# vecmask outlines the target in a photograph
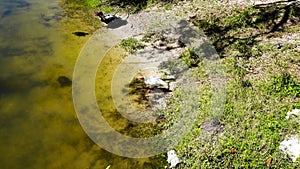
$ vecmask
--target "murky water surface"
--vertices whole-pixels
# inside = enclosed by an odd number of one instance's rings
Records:
[[[88,39],[88,37],[77,37],[71,33],[75,31],[89,31],[84,24],[77,21],[72,21],[63,14],[63,10],[59,6],[57,0],[1,0],[0,5],[0,106],[0,169],[14,169],[69,168],[77,169],[94,168],[105,168],[110,165],[110,168],[144,168],[147,166],[150,168],[155,168],[149,161],[144,159],[138,160],[121,157],[111,154],[103,150],[91,141],[83,131],[78,121],[73,107],[71,91],[71,86],[63,85],[58,82],[58,78],[62,76],[66,78],[72,79],[74,65],[81,48]],[[143,165],[146,160],[147,164]]]

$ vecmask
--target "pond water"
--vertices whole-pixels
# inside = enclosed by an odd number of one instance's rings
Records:
[[[0,5],[0,98],[0,169],[14,169],[69,168],[77,169],[94,168],[105,168],[110,165],[110,168],[144,168],[147,166],[150,168],[155,168],[149,159],[131,159],[114,155],[102,149],[91,141],[82,129],[79,123],[73,106],[71,86],[62,86],[57,80],[61,76],[71,79],[75,63],[82,46],[88,40],[89,36],[83,37],[79,37],[72,34],[75,31],[88,31],[90,34],[92,30],[76,19],[70,20],[60,7],[57,0],[1,0]]]

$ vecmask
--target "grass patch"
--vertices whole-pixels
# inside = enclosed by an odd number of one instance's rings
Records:
[[[202,58],[197,54],[196,50],[192,48],[188,48],[186,51],[180,54],[180,58],[190,67],[197,67],[199,63],[200,63]]]
[[[204,68],[203,60],[190,49],[181,54],[181,58],[192,68],[196,68],[195,72],[199,81],[201,81],[199,101],[201,103],[199,109],[200,115],[193,129],[181,142],[175,149],[182,160],[181,168],[295,168],[300,167],[300,159],[294,163],[279,149],[279,145],[288,135],[299,134],[300,128],[299,123],[285,118],[287,112],[300,107],[299,94],[300,90],[298,74],[290,68],[297,68],[296,59],[299,54],[298,46],[294,44],[261,43],[262,39],[280,37],[288,33],[295,32],[297,26],[291,27],[286,26],[295,17],[300,16],[294,12],[300,7],[295,4],[290,5],[274,3],[273,4],[241,8],[228,9],[216,7],[205,10],[201,10],[193,21],[211,39],[221,58],[221,62],[226,66],[226,94],[227,92],[225,107],[223,114],[215,116],[210,111],[212,92],[214,91],[211,87],[210,80]],[[171,111],[168,116],[176,116],[176,111]],[[269,167],[267,165],[267,159],[272,159]],[[284,17],[288,14],[288,18]]]
[[[128,52],[132,53],[140,49],[142,49],[146,46],[137,40],[138,39],[133,38],[129,38],[127,39],[123,39],[120,44],[123,48],[125,48]]]
[[[221,57],[227,57],[234,51],[236,51],[239,57],[243,57],[248,58],[252,56],[252,48],[257,45],[259,38],[269,36],[276,36],[283,33],[289,29],[286,25],[294,22],[295,18],[299,18],[299,12],[294,12],[299,10],[299,3],[295,2],[289,5],[283,2],[279,2],[277,3],[271,3],[267,5],[259,5],[247,7],[240,7],[238,6],[233,9],[229,9],[217,7],[213,7],[209,10],[205,10],[198,12],[197,17],[193,18],[193,23],[203,30],[208,37],[210,38]]]
[[[182,0],[175,0],[171,1],[167,0],[108,0],[63,0],[63,4],[72,4],[77,6],[78,8],[93,9],[99,8],[104,11],[120,11],[127,12],[132,13],[130,14],[136,13],[149,7],[153,6],[157,4],[163,4],[165,9],[171,9],[172,5],[173,4],[178,2]],[[112,10],[106,10],[110,8],[114,9]]]
[[[300,84],[295,82],[294,78],[287,72],[282,72],[281,74],[273,76],[272,78],[272,82],[267,88],[267,89],[270,93],[274,93],[278,95],[278,97],[283,99],[283,98],[287,96],[300,97]]]
[[[300,128],[299,124],[285,119],[286,112],[300,107],[299,101],[291,102],[287,100],[299,98],[293,93],[299,91],[298,86],[293,82],[293,77],[284,74],[279,76],[279,82],[277,77],[270,77],[268,82],[260,81],[252,83],[252,87],[244,86],[240,78],[236,78],[229,82],[227,86],[227,98],[224,112],[221,119],[216,124],[216,126],[223,126],[221,132],[217,129],[208,135],[203,124],[208,121],[217,120],[209,117],[210,95],[212,91],[209,86],[201,87],[202,94],[200,99],[201,105],[199,109],[202,115],[198,118],[198,122],[194,127],[192,132],[186,137],[176,149],[184,161],[185,168],[262,168],[266,167],[265,163],[268,158],[272,158],[271,168],[294,168],[300,164],[300,161],[293,164],[290,159],[279,150],[279,144],[287,135],[298,133]],[[286,93],[287,86],[292,92]],[[232,154],[232,148],[234,148],[234,152]]]

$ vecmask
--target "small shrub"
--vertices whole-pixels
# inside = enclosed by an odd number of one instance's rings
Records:
[[[127,38],[129,39],[124,39],[122,40],[120,45],[128,51],[128,52],[133,53],[135,51],[139,49],[141,49],[145,47],[145,45],[144,45],[136,39],[134,38]]]
[[[268,88],[270,92],[277,93],[277,95],[284,97],[284,96],[291,95],[297,97],[299,97],[300,95],[300,84],[295,82],[295,81],[291,75],[287,72],[284,72],[279,75],[275,76],[272,78],[272,82],[271,84]]]
[[[199,66],[197,65],[201,62],[201,58],[197,53],[194,48],[188,48],[188,50],[180,54],[180,58],[190,67],[194,67]]]

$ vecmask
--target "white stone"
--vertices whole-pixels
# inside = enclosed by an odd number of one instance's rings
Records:
[[[169,90],[174,91],[177,87],[177,83],[175,82],[170,82],[169,85]]]
[[[286,139],[285,140],[281,142],[279,147],[284,153],[289,155],[289,156],[292,160],[294,163],[296,160],[300,155],[300,143],[299,138],[295,135],[291,136],[290,138]]]
[[[167,152],[168,160],[167,158],[168,163],[172,164],[170,165],[170,169],[171,168],[177,167],[176,166],[179,162],[180,164],[178,156],[176,155],[175,150],[171,150]]]
[[[299,117],[300,117],[300,109],[296,109],[292,110],[292,111],[287,113],[286,119],[289,119],[291,115],[293,115]]]

